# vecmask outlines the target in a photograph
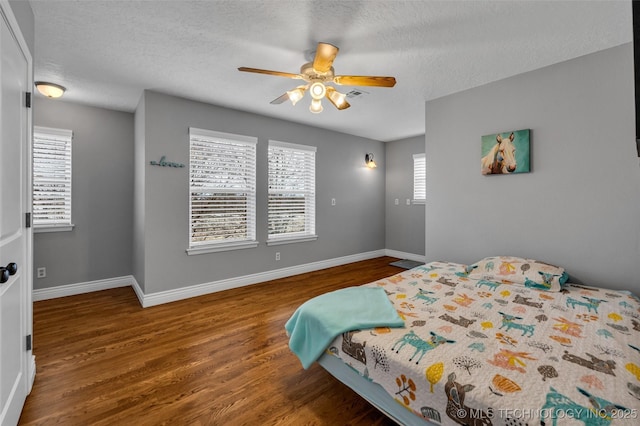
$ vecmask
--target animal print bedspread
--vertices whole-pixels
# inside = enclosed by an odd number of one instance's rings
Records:
[[[381,385],[396,401],[419,416],[442,425],[538,425],[542,424],[629,425],[640,424],[640,302],[632,296],[622,292],[566,284],[561,292],[545,292],[521,286],[467,278],[463,264],[433,262],[367,285],[383,287],[405,323],[405,329],[376,328],[345,333],[334,340],[328,350],[366,378]]]

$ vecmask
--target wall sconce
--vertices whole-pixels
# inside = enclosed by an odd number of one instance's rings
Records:
[[[367,167],[372,169],[377,167],[377,166],[374,160],[374,156],[373,153],[369,153],[365,154],[365,162]]]
[[[66,88],[60,85],[53,83],[41,81],[38,81],[34,83],[38,91],[43,95],[50,98],[58,98],[62,96],[66,90]]]

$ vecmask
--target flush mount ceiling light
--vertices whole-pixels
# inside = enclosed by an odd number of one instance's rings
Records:
[[[373,153],[368,153],[366,154],[365,155],[365,162],[367,166],[367,167],[372,169],[377,167],[377,166],[374,160],[374,156]]]
[[[41,81],[38,81],[34,83],[39,92],[43,95],[50,98],[58,98],[62,96],[66,90],[66,88],[60,85],[53,83]]]
[[[332,65],[337,55],[339,49],[331,44],[320,42],[317,47],[313,62],[306,63],[301,68],[299,74],[244,67],[237,68],[239,71],[257,73],[304,80],[307,84],[287,92],[270,103],[279,105],[289,99],[294,105],[304,96],[304,92],[308,89],[312,98],[309,110],[313,113],[320,113],[323,109],[321,101],[325,97],[339,110],[348,109],[350,105],[346,100],[346,96],[327,84],[331,83],[339,85],[360,86],[393,87],[396,83],[395,77],[373,76],[336,75]]]

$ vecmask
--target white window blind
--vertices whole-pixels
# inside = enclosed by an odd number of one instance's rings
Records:
[[[256,138],[193,128],[190,128],[190,226],[189,239],[190,249],[215,246],[219,249],[245,248],[247,243],[257,246],[255,224],[256,172]],[[191,254],[199,250],[187,251]]]
[[[315,239],[315,147],[288,143],[269,140],[268,157],[268,237],[270,242],[298,239]]]
[[[72,131],[68,130],[34,126],[33,159],[33,228],[68,229],[72,226],[71,215],[72,189]]]
[[[414,202],[423,203],[426,201],[426,157],[424,153],[420,154],[413,154],[414,170],[413,199]]]

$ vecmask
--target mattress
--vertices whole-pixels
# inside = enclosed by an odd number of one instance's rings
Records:
[[[387,401],[394,401],[400,412],[410,412],[417,421],[399,420],[393,408],[380,408],[401,424],[419,424],[423,422],[446,425],[501,425],[578,424],[593,425],[640,424],[640,301],[630,293],[565,283],[558,292],[544,291],[522,285],[471,278],[465,265],[446,262],[433,262],[366,285],[383,288],[390,302],[405,321],[405,326],[400,328],[382,327],[347,331],[334,339],[323,356],[339,359],[347,369],[386,393]],[[354,389],[368,399],[367,389],[352,385]],[[320,363],[331,372],[326,360]]]

